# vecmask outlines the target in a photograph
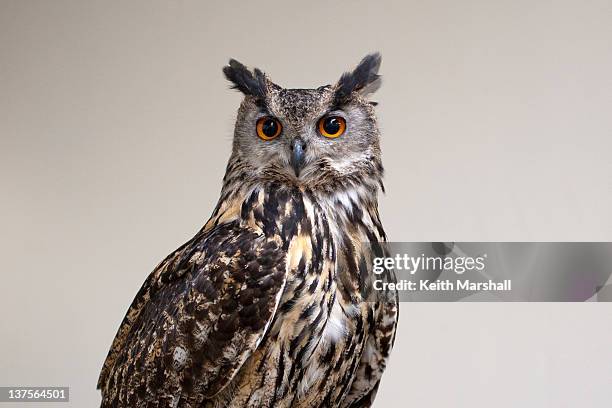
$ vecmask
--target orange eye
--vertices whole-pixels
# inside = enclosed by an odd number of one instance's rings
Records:
[[[345,132],[346,128],[346,122],[344,118],[337,116],[327,116],[319,120],[318,127],[320,134],[328,138],[336,138],[340,136]]]
[[[261,139],[266,141],[271,140],[275,138],[280,134],[282,130],[282,126],[280,122],[276,118],[270,117],[263,117],[257,120],[256,126],[257,134]]]

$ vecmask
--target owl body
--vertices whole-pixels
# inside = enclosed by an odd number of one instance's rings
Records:
[[[366,246],[358,246],[352,252],[344,249],[367,240],[370,232],[382,231],[376,211],[369,212],[358,221],[352,218],[353,209],[349,207],[338,207],[338,196],[317,197],[295,188],[287,189],[271,185],[251,193],[259,196],[252,209],[243,204],[241,223],[257,222],[256,213],[264,214],[265,206],[276,206],[280,214],[271,220],[261,219],[261,234],[265,231],[267,222],[272,223],[267,232],[280,237],[282,246],[287,249],[288,278],[276,313],[268,333],[256,352],[226,391],[209,405],[264,406],[333,406],[350,405],[347,396],[368,340],[374,338],[368,335],[375,327],[374,316],[380,312],[374,303],[362,298],[354,289],[359,283],[351,275],[348,264],[371,258]],[[363,396],[356,389],[351,397],[354,401]],[[388,335],[392,336],[392,327],[388,327]],[[284,232],[282,226],[289,226]],[[379,241],[385,238],[377,235]],[[375,360],[377,356],[367,355]]]
[[[380,58],[374,55],[375,61],[365,59],[352,74],[358,75],[343,96],[342,83],[313,90],[289,90],[274,85],[258,70],[252,73],[236,63],[226,76],[246,95],[238,113],[233,152],[227,167],[220,199],[207,224],[189,241],[160,263],[137,294],[116,336],[100,376],[99,385],[103,392],[102,407],[295,407],[346,407],[371,405],[393,343],[398,312],[396,297],[374,298],[368,285],[373,243],[385,242],[386,237],[377,210],[377,194],[382,185],[382,166],[372,105],[358,92],[375,80]],[[317,126],[324,126],[319,132],[326,135],[343,128],[354,139],[348,145],[330,144],[336,140],[315,140]],[[259,131],[263,143],[253,145]],[[333,158],[324,152],[335,148]]]

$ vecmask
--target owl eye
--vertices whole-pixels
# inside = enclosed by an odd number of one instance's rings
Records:
[[[282,127],[281,123],[276,118],[270,117],[263,117],[257,120],[256,126],[257,134],[261,139],[266,141],[271,140],[277,137],[281,133]]]
[[[318,127],[320,134],[328,138],[336,138],[340,136],[345,132],[346,128],[346,122],[344,118],[337,116],[329,116],[319,119]]]

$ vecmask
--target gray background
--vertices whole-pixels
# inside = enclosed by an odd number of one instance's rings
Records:
[[[230,144],[234,114],[241,96],[229,90],[220,70],[230,56],[266,70],[276,82],[291,87],[310,87],[332,82],[370,50],[382,51],[384,84],[378,95],[387,190],[381,202],[382,218],[391,241],[519,241],[612,240],[611,142],[612,130],[612,7],[611,1],[438,1],[296,3],[283,1],[216,4],[202,1],[135,1],[125,2],[0,0],[0,241],[1,261],[0,310],[2,314],[0,385],[70,385],[72,407],[96,406],[100,398],[95,388],[98,372],[122,316],[146,275],[164,256],[186,240],[205,222],[217,199]],[[457,407],[597,407],[610,406],[612,374],[612,310],[609,304],[402,304],[398,341],[381,389],[378,406]]]

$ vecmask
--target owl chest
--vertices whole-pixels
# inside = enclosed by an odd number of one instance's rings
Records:
[[[371,226],[364,215],[344,204],[357,206],[358,200],[344,197],[339,207],[338,200],[316,200],[297,191],[272,190],[252,195],[241,211],[243,222],[261,231],[264,236],[279,241],[286,252],[287,279],[272,321],[265,336],[235,382],[239,391],[235,396],[235,401],[254,398],[263,406],[337,406],[350,387],[366,341],[372,314],[372,305],[361,298],[358,266],[361,259],[367,258],[367,246],[361,246],[371,235]]]
[[[296,235],[289,240],[287,258],[288,278],[263,354],[277,356],[273,368],[278,370],[278,362],[282,362],[281,383],[286,385],[286,389],[276,391],[309,404],[324,398],[333,401],[341,398],[343,392],[350,384],[366,339],[367,319],[372,305],[363,301],[352,292],[358,291],[358,285],[350,278],[359,274],[349,267],[356,262],[347,262],[347,253],[358,259],[361,255],[352,249],[348,251],[344,248],[347,238],[338,233],[340,226],[331,224],[329,218],[323,214],[315,214],[311,218],[311,229],[307,235],[301,227],[296,229]]]

